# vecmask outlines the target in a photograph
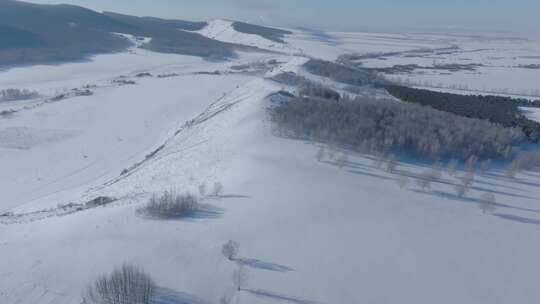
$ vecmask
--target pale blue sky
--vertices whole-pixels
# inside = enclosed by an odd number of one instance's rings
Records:
[[[509,30],[523,32],[536,32],[540,27],[540,19],[537,15],[540,11],[540,0],[29,0],[38,3],[67,3],[79,5],[98,10],[107,10],[137,15],[149,15],[170,18],[179,18],[191,20],[205,20],[219,18],[227,18],[269,24],[289,26],[303,25],[337,29],[409,29],[458,27],[459,28],[475,28],[489,30]]]

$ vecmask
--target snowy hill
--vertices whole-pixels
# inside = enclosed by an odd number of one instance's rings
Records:
[[[268,39],[260,35],[241,32],[235,28],[235,21],[231,21],[222,19],[218,19],[209,22],[205,27],[196,32],[206,37],[220,41],[239,44],[256,47],[263,49],[289,53],[296,51],[295,49],[286,43]]]
[[[387,170],[375,156],[277,135],[267,112],[277,102],[268,96],[279,92],[298,93],[298,88],[271,79],[284,72],[292,72],[344,94],[349,86],[330,79],[309,74],[303,67],[308,56],[333,60],[345,53],[367,54],[377,49],[396,52],[445,46],[446,40],[362,33],[332,33],[332,43],[306,31],[295,31],[281,43],[235,30],[232,21],[216,20],[198,32],[210,39],[274,50],[280,53],[242,52],[229,61],[209,61],[193,56],[157,53],[135,47],[124,53],[94,56],[91,61],[59,65],[22,67],[0,72],[0,88],[25,88],[39,92],[38,98],[0,102],[0,178],[0,304],[78,304],[89,283],[125,262],[139,265],[153,277],[158,287],[158,304],[220,303],[222,298],[231,303],[347,304],[352,303],[538,303],[540,296],[537,286],[540,214],[540,174],[526,170],[509,179],[499,167],[477,174],[469,193],[461,198],[453,190],[467,172],[445,172],[425,190],[417,182],[431,167],[417,160],[399,163],[396,170]],[[189,217],[165,220],[146,218],[136,211],[154,195],[171,190],[199,195],[206,209]],[[482,193],[494,193],[497,199],[496,210],[486,214],[478,207]],[[222,245],[231,239],[240,245],[237,259],[231,262],[222,255]],[[231,276],[241,267],[248,274],[239,291]],[[360,87],[357,94],[380,95],[374,88]],[[210,195],[216,182],[225,188],[219,195]],[[322,145],[328,153],[317,158]],[[346,154],[348,159],[340,163],[338,156]],[[305,56],[293,55],[303,48]],[[403,176],[410,180],[403,186]]]

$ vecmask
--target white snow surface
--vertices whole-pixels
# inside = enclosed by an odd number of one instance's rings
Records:
[[[23,67],[0,73],[0,87],[34,88],[44,95],[42,100],[1,105],[19,111],[0,119],[0,182],[1,187],[0,215],[0,304],[78,304],[89,282],[127,261],[143,267],[159,284],[160,303],[217,303],[226,294],[235,303],[347,304],[352,303],[540,303],[540,292],[537,287],[540,247],[540,175],[536,172],[522,172],[514,179],[507,179],[498,169],[476,177],[472,190],[465,199],[454,196],[453,185],[458,179],[445,174],[429,191],[420,191],[413,182],[401,190],[395,181],[399,176],[377,168],[370,156],[353,154],[342,169],[331,160],[317,161],[318,144],[275,136],[267,112],[272,103],[265,96],[286,88],[268,79],[281,71],[298,71],[307,58],[290,55],[242,54],[233,62],[207,62],[194,57],[158,54],[136,49],[129,53],[97,56],[92,61],[52,66]],[[135,213],[152,194],[168,190],[197,193],[199,185],[206,184],[209,191],[216,181],[224,184],[224,195],[204,198],[208,211],[186,219],[160,221],[142,218]],[[289,43],[313,57],[340,55],[340,47],[361,49],[361,42],[332,46],[306,33],[293,35]],[[196,72],[228,71],[230,65],[275,59],[283,64],[264,75],[233,73],[209,75]],[[478,207],[478,197],[487,191],[495,193],[498,203],[496,212],[484,215]],[[66,204],[83,203],[100,196],[119,198],[107,206],[79,211]],[[250,277],[241,291],[234,290],[231,277],[238,263],[244,265]],[[222,257],[221,246],[230,239],[240,243],[239,261],[231,262]],[[94,96],[78,96],[52,102],[46,99],[91,84]],[[401,164],[398,172],[407,172],[413,177],[429,169],[423,164]],[[341,35],[342,39],[396,39],[393,35],[366,38],[367,34]],[[136,85],[112,84],[112,80],[134,80]],[[408,47],[386,41],[387,49]],[[150,72],[154,77],[136,78],[136,74]]]

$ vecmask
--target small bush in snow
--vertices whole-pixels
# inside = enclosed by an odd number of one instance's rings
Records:
[[[159,218],[174,218],[188,216],[199,209],[199,202],[196,196],[189,194],[184,194],[180,195],[173,191],[167,191],[160,195],[154,194],[145,206],[138,210],[138,212],[144,215]]]
[[[86,294],[83,298],[83,304],[148,304],[153,303],[156,291],[156,284],[150,276],[139,268],[129,264],[125,264],[120,268],[114,270],[111,274],[102,276],[89,286]]]
[[[231,240],[224,244],[222,248],[222,252],[225,257],[230,260],[234,260],[237,257],[239,249],[239,244],[234,241]]]

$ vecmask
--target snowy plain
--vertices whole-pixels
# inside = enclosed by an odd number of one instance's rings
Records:
[[[452,188],[457,179],[446,174],[430,191],[421,191],[413,182],[401,190],[396,175],[377,168],[371,156],[351,154],[345,166],[340,167],[330,159],[316,160],[318,144],[275,136],[266,111],[273,104],[266,96],[287,88],[268,79],[281,71],[300,71],[306,56],[333,60],[347,52],[402,51],[445,46],[444,38],[402,37],[391,34],[331,33],[332,41],[326,41],[309,32],[295,31],[282,49],[302,49],[301,55],[242,53],[233,62],[209,62],[194,57],[159,54],[136,49],[128,53],[96,56],[91,61],[52,66],[25,67],[0,72],[0,87],[34,88],[47,97],[91,84],[94,95],[69,98],[55,102],[32,101],[32,105],[12,103],[2,105],[19,111],[0,120],[0,180],[1,190],[0,213],[13,213],[0,219],[0,303],[37,303],[78,304],[89,281],[127,261],[141,266],[153,276],[160,286],[161,304],[217,303],[224,294],[233,298],[231,303],[449,303],[539,303],[540,297],[535,278],[540,270],[537,258],[540,253],[540,174],[528,171],[508,180],[498,169],[476,177],[475,185],[466,198],[457,198]],[[201,183],[210,187],[217,181],[226,187],[223,196],[205,199],[213,211],[195,218],[171,221],[147,220],[134,212],[154,193],[172,189],[196,193]],[[231,238],[240,244],[240,264],[244,264],[250,276],[242,291],[235,291],[230,278],[237,265],[221,256],[221,246]],[[104,207],[63,214],[54,211],[57,204],[83,203],[102,195],[120,199]],[[231,72],[230,66],[274,59],[281,64],[263,74]],[[497,195],[497,211],[486,215],[477,207],[478,197],[487,190]],[[266,41],[232,33],[221,39],[271,49]],[[425,164],[400,164],[399,171],[414,177],[429,169]],[[204,30],[209,36],[232,29],[219,20]],[[115,85],[113,80],[135,80],[135,85]],[[140,73],[151,73],[154,77],[135,77]]]

